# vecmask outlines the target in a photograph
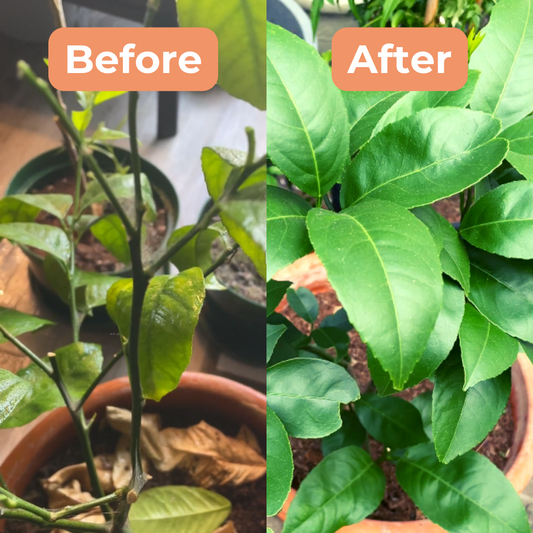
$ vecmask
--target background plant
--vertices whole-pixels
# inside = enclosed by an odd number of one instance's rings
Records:
[[[19,74],[34,86],[50,104],[74,164],[76,184],[75,196],[60,194],[28,194],[11,196],[0,201],[0,236],[45,252],[45,270],[52,285],[71,310],[73,343],[46,354],[35,354],[16,337],[52,324],[48,321],[5,308],[0,309],[0,342],[11,341],[31,360],[31,364],[16,375],[2,369],[0,397],[2,427],[18,427],[57,407],[66,406],[76,428],[88,470],[95,500],[84,504],[51,510],[38,507],[12,494],[0,475],[0,510],[3,518],[28,521],[47,529],[56,528],[76,532],[130,532],[127,522],[131,506],[137,501],[146,481],[140,454],[140,427],[145,399],[159,400],[176,387],[191,358],[192,340],[207,286],[211,283],[213,271],[231,257],[238,245],[249,255],[260,273],[265,273],[265,157],[256,160],[254,132],[247,130],[249,144],[248,153],[215,149],[204,149],[203,165],[207,187],[214,204],[195,225],[177,230],[158,257],[143,258],[144,225],[154,217],[154,201],[148,178],[140,172],[136,120],[138,92],[129,93],[129,128],[131,152],[131,174],[121,167],[111,149],[100,143],[126,136],[101,125],[89,138],[86,133],[95,105],[123,93],[80,92],[77,99],[83,109],[67,114],[60,94],[53,92],[46,81],[36,77],[28,65],[20,61]],[[120,357],[127,359],[132,395],[131,482],[112,494],[104,494],[98,478],[90,441],[90,429],[93,422],[84,412],[84,403]],[[92,231],[120,260],[131,264],[133,277],[125,279],[80,271],[75,267],[75,246],[85,231]],[[80,342],[80,325],[93,308],[104,304],[118,327],[123,349],[104,368],[101,346]],[[73,519],[77,514],[100,506],[108,521],[105,525],[85,523]],[[235,242],[213,261],[206,243],[230,235]],[[105,175],[94,156],[94,151],[103,151],[117,163],[117,174]],[[105,216],[85,214],[89,205],[106,201],[114,207],[114,214]],[[159,5],[158,0],[148,0],[145,26],[151,25]],[[156,275],[169,260],[181,269],[177,276]],[[43,210],[57,219],[57,226],[39,224],[34,220]],[[259,96],[251,90],[239,93],[259,105]],[[55,2],[58,20],[63,20],[60,3]],[[211,224],[219,215],[222,223]],[[228,12],[219,12],[218,16],[228,16]],[[254,53],[253,46],[246,53]]]
[[[485,439],[507,406],[511,386],[510,369],[521,347],[529,353],[533,337],[532,280],[532,226],[533,85],[524,82],[533,79],[533,12],[529,0],[502,0],[495,7],[483,41],[471,56],[468,83],[456,92],[342,92],[334,86],[328,65],[311,46],[277,26],[267,26],[268,157],[291,184],[291,191],[275,185],[267,185],[268,362],[268,513],[273,516],[283,505],[291,486],[293,465],[288,437],[323,438],[324,460],[306,477],[288,513],[284,532],[332,532],[363,519],[377,508],[384,494],[384,476],[363,447],[367,433],[385,445],[383,460],[395,460],[400,484],[428,518],[450,532],[529,532],[530,527],[520,499],[502,472],[472,449]],[[290,283],[271,279],[279,270],[315,250],[344,309],[328,318],[306,336],[274,310],[285,294],[294,311],[313,326],[318,315],[318,303],[306,289],[288,290]],[[362,396],[346,368],[347,332],[353,326],[367,346],[369,366],[377,392]],[[429,206],[432,202],[460,193],[462,217],[459,231]],[[415,385],[427,377],[434,381],[435,391],[410,403],[389,395]],[[317,199],[314,209],[298,191]],[[333,208],[339,183],[341,210]]]

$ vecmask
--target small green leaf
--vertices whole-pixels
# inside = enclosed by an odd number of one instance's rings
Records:
[[[440,461],[447,464],[456,457],[465,453],[481,442],[494,427],[503,413],[509,398],[511,387],[511,381],[510,370],[495,378],[481,382],[464,391],[465,377],[461,359],[459,354],[452,352],[449,358],[440,366],[435,375],[435,388],[433,394],[433,433],[436,451]]]
[[[286,325],[273,325],[267,324],[266,347],[267,351],[266,355],[266,359],[267,363],[269,362],[277,343],[283,334],[287,329]]]
[[[268,186],[267,191],[267,274],[268,280],[283,268],[291,264],[296,260],[312,252],[312,246],[309,240],[306,218],[311,206],[304,199],[294,193],[278,187]]]
[[[89,126],[93,115],[92,110],[90,107],[81,111],[71,111],[71,118],[72,122],[78,131],[83,133],[87,128]]]
[[[342,425],[338,430],[322,439],[321,447],[324,457],[339,449],[352,445],[361,446],[365,441],[366,435],[366,431],[360,422],[355,412],[351,409],[342,409],[341,412]]]
[[[533,117],[527,117],[503,131],[499,136],[509,141],[510,148],[506,158],[509,163],[525,177],[529,180],[533,180]]]
[[[299,358],[280,363],[267,369],[267,399],[269,407],[274,410],[283,423],[289,435],[302,438],[317,438],[325,436],[337,430],[341,425],[339,405],[349,403],[359,398],[359,390],[355,381],[345,369],[333,363],[316,359]]]
[[[177,387],[182,374],[190,362],[192,351],[192,340],[205,295],[204,277],[201,269],[194,267],[176,276],[159,276],[152,279],[145,297],[142,313],[139,343],[139,362],[144,397],[158,401]],[[110,288],[107,298],[107,308],[111,317],[118,326],[122,336],[129,339],[133,286],[132,280],[121,280]]]
[[[384,496],[386,480],[382,471],[365,451],[355,446],[348,446],[332,453],[314,468],[302,483],[289,509],[284,526],[284,533],[308,533],[312,532],[335,533],[342,527],[360,522],[377,508]]]
[[[206,184],[209,194],[214,201],[218,201],[224,192],[227,183],[232,180],[241,173],[242,169],[246,162],[246,153],[241,151],[222,148],[207,147],[202,149],[202,168]]]
[[[287,296],[288,303],[298,316],[312,324],[317,320],[319,312],[319,305],[317,300],[311,291],[303,286],[295,290],[293,289],[288,289]]]
[[[432,397],[433,391],[427,391],[415,397],[411,400],[411,404],[415,406],[419,411],[421,415],[424,428],[426,434],[430,440],[433,440],[432,429]]]
[[[399,449],[426,442],[428,440],[424,429],[420,413],[417,408],[410,403],[400,398],[392,396],[382,398],[374,394],[365,394],[355,405],[356,412],[361,423],[368,433],[391,449]]]
[[[54,325],[54,322],[8,308],[0,307],[0,324],[12,335],[16,337],[25,333],[36,331],[44,327]],[[0,332],[0,343],[6,342],[5,338]]]
[[[492,324],[472,306],[467,304],[459,335],[461,348],[461,355],[465,372],[464,391],[480,382],[496,377],[505,371],[515,362],[519,349],[519,343],[496,326]]]
[[[283,298],[292,283],[289,281],[283,281],[269,280],[267,283],[267,317],[271,315],[279,304]]]
[[[331,327],[343,330],[343,331],[348,332],[352,330],[353,328],[352,324],[349,321],[348,316],[345,309],[341,308],[333,314],[325,317],[320,324],[320,328],[326,328]]]
[[[19,194],[6,197],[0,201],[0,223],[13,222],[32,222],[40,211],[45,211],[60,219],[65,218],[73,202],[72,196],[67,194]],[[31,211],[36,216],[27,215]],[[27,209],[34,206],[34,210]]]
[[[105,248],[109,251],[121,262],[127,265],[131,263],[131,259],[128,238],[126,230],[117,214],[111,214],[103,218],[95,224],[91,226],[91,231],[96,238],[103,244]]]
[[[105,127],[105,123],[101,122],[98,126],[97,130],[93,133],[91,137],[91,141],[105,141],[116,140],[120,139],[129,138],[128,134],[122,131],[117,130],[109,129]]]
[[[7,420],[31,389],[31,384],[12,373],[4,369],[0,369],[0,424]]]
[[[267,512],[267,516],[274,516],[280,511],[290,492],[293,474],[293,468],[292,451],[287,433],[282,423],[275,413],[271,409],[267,407]]]
[[[189,533],[211,533],[225,522],[231,511],[231,502],[217,493],[200,488],[184,486],[166,486],[152,488],[141,493],[137,502],[132,506],[130,514],[130,524],[133,533],[174,533],[179,530]]]
[[[411,449],[407,455],[401,458],[397,466],[396,475],[402,487],[426,516],[434,523],[439,525],[450,533],[481,532],[508,533],[530,533],[531,529],[524,506],[511,483],[499,469],[486,458],[474,452],[470,452],[446,465],[439,462],[430,444]]]
[[[326,327],[321,327],[312,331],[312,337],[318,346],[326,349],[331,348],[335,348],[337,355],[337,361],[342,360],[347,355],[350,344],[350,339],[348,335],[345,331],[336,328]]]
[[[94,99],[94,104],[95,106],[99,105],[104,102],[115,98],[120,96],[124,94],[128,91],[98,91]]]

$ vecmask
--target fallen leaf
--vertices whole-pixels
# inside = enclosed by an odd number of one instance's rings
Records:
[[[230,521],[216,530],[212,533],[237,533],[233,522],[231,521]]]
[[[132,472],[130,437],[125,435],[122,435],[119,440],[115,452],[112,473],[112,483],[115,489],[121,488],[127,486],[131,480]],[[143,456],[142,460],[144,473],[149,473],[149,465],[147,460]]]
[[[240,440],[246,443],[253,449],[260,454],[261,452],[261,448],[259,444],[258,440],[256,436],[246,425],[242,425],[236,437],[237,440]]]

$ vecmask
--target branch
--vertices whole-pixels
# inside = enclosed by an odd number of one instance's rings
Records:
[[[239,243],[234,243],[230,248],[225,250],[209,268],[204,271],[204,277],[207,277],[218,269],[223,264],[230,261],[237,251],[239,247]]]

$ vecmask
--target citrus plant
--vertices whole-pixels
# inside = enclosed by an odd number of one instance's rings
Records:
[[[399,483],[425,515],[448,532],[530,532],[527,516],[516,492],[500,470],[473,450],[495,426],[508,403],[511,387],[510,369],[521,347],[530,354],[533,340],[533,202],[533,119],[533,61],[533,10],[530,0],[501,0],[496,6],[482,42],[472,55],[467,85],[455,92],[342,92],[333,85],[329,66],[310,45],[275,25],[267,26],[268,157],[290,183],[290,188],[267,185],[268,365],[268,514],[274,516],[282,507],[290,490],[293,469],[289,437],[322,438],[326,457],[304,480],[288,512],[284,532],[332,533],[373,513],[384,496],[385,476],[364,448],[367,434],[384,444],[384,460],[395,461]],[[272,279],[279,270],[315,251],[344,309],[317,325],[318,303],[307,289],[290,290],[291,283]],[[353,326],[367,346],[368,363],[376,391],[362,396],[347,368],[348,332]],[[462,218],[456,228],[432,208],[431,203],[460,193]],[[304,335],[275,310],[285,294],[294,311],[312,325],[310,335]],[[428,378],[434,382],[434,392],[411,403],[392,395]],[[334,191],[340,183],[340,209],[335,209]],[[304,201],[304,194],[315,198],[317,202]]]
[[[265,201],[266,157],[256,159],[253,130],[247,130],[250,149],[246,152],[204,148],[203,162],[206,184],[214,204],[195,225],[177,229],[158,257],[146,257],[142,254],[146,223],[154,216],[154,200],[148,178],[140,172],[136,122],[138,93],[129,92],[129,127],[131,151],[131,173],[104,174],[94,156],[94,150],[105,150],[111,158],[113,152],[99,143],[124,135],[100,126],[90,138],[85,134],[94,106],[121,93],[77,93],[83,110],[67,114],[60,96],[24,62],[19,62],[19,73],[46,98],[64,135],[66,147],[72,147],[76,185],[75,194],[24,194],[7,197],[0,201],[0,237],[38,249],[45,255],[44,265],[49,282],[70,308],[72,321],[72,343],[47,354],[34,353],[16,337],[52,324],[48,321],[6,308],[0,308],[0,342],[10,341],[31,360],[31,364],[16,375],[0,369],[0,423],[3,428],[21,427],[54,408],[67,407],[77,432],[90,478],[94,501],[52,510],[39,507],[12,493],[0,475],[0,513],[3,519],[31,522],[43,528],[80,532],[131,532],[128,517],[146,482],[140,450],[141,418],[146,398],[158,401],[177,386],[191,358],[192,340],[204,299],[206,286],[213,282],[212,272],[232,256],[238,245],[248,254],[261,274],[265,274]],[[84,412],[84,404],[97,386],[122,356],[127,360],[132,394],[131,481],[111,494],[104,494],[98,475],[90,442],[91,419]],[[75,245],[86,231],[92,231],[117,258],[132,265],[132,279],[125,279],[80,271],[75,264]],[[80,342],[80,329],[85,317],[100,305],[105,305],[120,333],[123,349],[104,367],[101,345]],[[77,521],[77,515],[99,507],[107,520],[104,525]],[[233,240],[215,260],[211,259],[210,246],[215,239],[222,238],[229,243],[229,235]],[[114,214],[87,215],[87,208],[97,203],[109,203]],[[150,25],[160,2],[149,0],[145,25]],[[179,275],[156,275],[170,261],[179,267]],[[55,218],[55,225],[42,224],[35,220],[42,211]],[[153,518],[153,501],[140,506]],[[210,503],[199,493],[195,497],[205,509]],[[199,525],[196,519],[195,530],[211,533],[206,524]],[[87,178],[87,187],[82,187],[82,178]],[[222,222],[212,223],[218,216]]]

